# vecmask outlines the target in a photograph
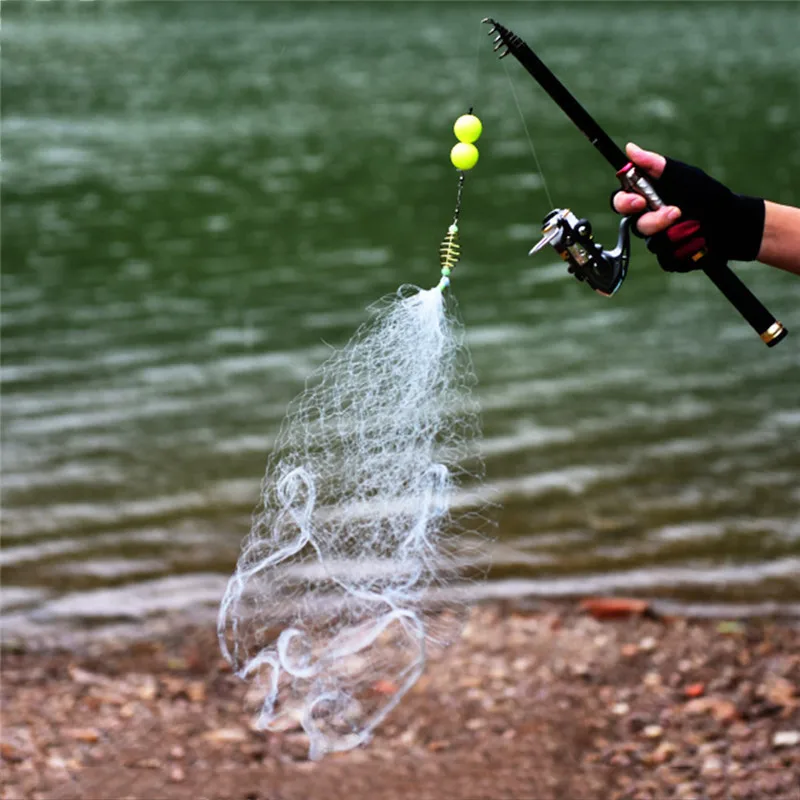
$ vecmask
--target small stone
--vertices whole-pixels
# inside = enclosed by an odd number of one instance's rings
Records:
[[[169,775],[169,780],[174,783],[179,783],[185,781],[185,773],[183,769],[178,765],[174,765],[170,770]]]
[[[626,768],[630,766],[632,762],[630,758],[626,754],[622,753],[616,753],[610,758],[609,764],[613,766]]]
[[[658,746],[648,757],[648,761],[653,764],[662,764],[671,759],[677,752],[678,748],[673,743],[666,741],[662,741]]]
[[[662,684],[662,679],[660,674],[654,670],[650,672],[646,673],[643,679],[643,684],[651,688],[659,688]]]
[[[147,701],[154,699],[156,697],[158,690],[157,682],[153,676],[148,675],[144,677],[142,683],[137,688],[137,693],[140,699]]]
[[[186,688],[186,694],[191,702],[204,702],[206,699],[206,691],[205,682],[198,680],[189,682]]]
[[[775,748],[790,747],[794,747],[800,744],[800,731],[796,730],[791,730],[789,731],[782,731],[776,732],[773,736],[772,743]]]
[[[620,648],[620,652],[622,656],[626,658],[630,658],[634,657],[639,653],[639,649],[638,645],[631,643],[625,644]]]
[[[612,708],[612,713],[618,716],[623,716],[630,712],[630,708],[628,704],[623,702],[615,704]]]
[[[0,754],[4,760],[11,762],[19,762],[24,760],[25,754],[21,748],[10,742],[4,741],[0,743]]]
[[[752,734],[751,728],[747,725],[741,722],[735,722],[729,727],[728,734],[732,739],[741,740],[749,738]]]
[[[409,728],[402,733],[397,739],[398,742],[406,746],[412,745],[416,739],[416,732],[413,728]]]
[[[641,616],[649,610],[649,603],[644,600],[633,598],[596,597],[598,598],[587,598],[580,603],[580,609],[590,614],[596,619],[601,620],[621,618],[633,616]]]
[[[663,733],[663,728],[658,725],[647,725],[643,730],[643,734],[646,738],[653,739],[660,738]]]
[[[715,697],[700,697],[693,699],[686,703],[684,710],[686,714],[695,715],[710,713],[719,722],[729,722],[735,719],[738,715],[738,711],[735,704],[730,701]]]
[[[50,769],[59,771],[67,769],[67,761],[62,757],[58,755],[53,755],[48,758],[46,762],[46,766]]]
[[[677,785],[675,791],[675,796],[681,800],[699,800],[699,795],[693,782],[686,782]]]
[[[247,733],[242,728],[222,728],[209,731],[203,734],[202,738],[207,741],[217,744],[229,743],[246,741],[248,737]]]
[[[657,645],[657,641],[654,637],[650,636],[642,639],[639,643],[639,649],[645,652],[650,652],[656,649]]]
[[[717,630],[720,634],[727,635],[736,635],[744,632],[744,627],[738,621],[720,621],[717,626]]]
[[[795,697],[795,687],[793,683],[782,677],[770,676],[764,689],[763,693],[767,700],[774,704],[782,706],[786,708],[792,709],[800,705]]]
[[[427,745],[427,749],[432,752],[440,751],[449,748],[450,744],[447,740],[434,740]]]
[[[703,761],[701,768],[701,774],[707,777],[713,777],[721,775],[723,772],[723,763],[720,757],[715,755],[708,755]]]
[[[90,728],[73,728],[64,730],[64,736],[73,740],[88,743],[96,743],[100,737],[99,733],[96,729]]]
[[[705,684],[701,682],[698,682],[687,685],[684,690],[684,695],[688,698],[696,698],[702,696],[705,690]]]
[[[179,745],[176,745],[171,748],[169,752],[170,757],[177,760],[182,759],[185,755],[185,751],[183,747]]]
[[[301,717],[288,713],[284,713],[269,723],[269,731],[284,733],[299,731],[302,727]],[[251,721],[249,726],[251,731],[257,732],[263,730],[263,723],[262,725],[257,718]]]
[[[478,718],[473,718],[465,721],[465,727],[469,730],[477,730],[486,727],[486,721],[482,719]]]

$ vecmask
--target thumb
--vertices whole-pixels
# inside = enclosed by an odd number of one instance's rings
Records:
[[[665,157],[656,153],[644,150],[634,143],[628,143],[626,147],[626,153],[633,163],[640,167],[650,176],[656,179],[660,177],[663,172],[666,165],[666,161]]]

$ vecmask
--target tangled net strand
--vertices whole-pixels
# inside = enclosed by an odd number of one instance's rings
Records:
[[[474,446],[479,432],[477,408],[469,393],[475,379],[460,325],[439,291],[404,287],[374,307],[372,317],[343,349],[334,353],[289,407],[267,469],[260,505],[221,604],[218,629],[222,651],[243,678],[256,680],[264,694],[257,726],[270,728],[286,717],[300,722],[309,737],[311,759],[361,744],[420,676],[431,647],[444,646],[458,629],[459,615],[427,601],[453,579],[461,559],[455,546],[459,523],[450,507],[453,489],[481,469]],[[392,691],[375,691],[377,680]]]

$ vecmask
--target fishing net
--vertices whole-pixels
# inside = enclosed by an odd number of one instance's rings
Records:
[[[445,588],[471,559],[459,534],[476,511],[470,497],[481,469],[475,446],[479,431],[477,407],[471,395],[474,373],[452,299],[443,297],[443,284],[428,291],[406,286],[371,308],[371,317],[344,348],[333,353],[290,406],[267,468],[260,505],[221,604],[218,628],[222,650],[242,677],[254,680],[264,693],[257,725],[268,729],[299,720],[309,737],[311,759],[361,744],[417,680],[431,651],[447,644],[458,631],[462,615],[456,606],[444,603]]]

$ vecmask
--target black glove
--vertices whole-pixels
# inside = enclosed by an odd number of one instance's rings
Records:
[[[668,271],[686,272],[715,263],[723,264],[730,260],[749,261],[756,258],[760,248],[764,229],[765,208],[763,199],[736,194],[698,168],[667,157],[665,169],[659,179],[649,179],[665,204],[677,206],[682,210],[682,217],[675,225],[646,239],[648,249],[656,255],[662,268]]]

